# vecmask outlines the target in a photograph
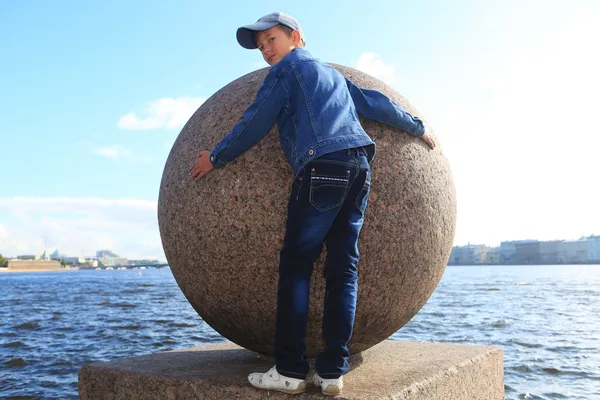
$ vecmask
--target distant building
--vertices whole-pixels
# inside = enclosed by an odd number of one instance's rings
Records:
[[[492,249],[488,246],[484,245],[468,245],[473,249],[474,257],[474,263],[477,264],[483,264],[487,262],[487,253]]]
[[[106,267],[112,267],[124,265],[128,265],[128,261],[126,258],[120,257],[116,254],[109,250],[102,250],[96,252],[98,263]]]
[[[63,257],[62,259],[66,264],[73,265],[79,265],[85,263],[85,258],[81,257]]]
[[[85,264],[86,264],[92,267],[98,267],[99,264],[97,259],[90,258],[85,260]]]
[[[516,264],[520,265],[527,264],[540,264],[540,241],[522,241],[515,244],[515,260]]]
[[[40,259],[46,261],[50,260],[50,254],[49,254],[47,249],[40,255]]]
[[[486,262],[486,257],[487,253],[491,248],[487,246],[483,245],[469,245],[463,246],[454,246],[452,249],[449,261],[449,264],[454,265],[467,265],[482,264]]]
[[[63,258],[65,256],[61,254],[60,254],[58,250],[55,250],[50,256],[51,259],[55,260],[59,260]]]
[[[600,263],[600,236],[596,236],[592,235],[587,238],[588,250],[588,262],[596,263]]]
[[[463,247],[458,246],[454,246],[451,251],[450,258],[449,256],[448,264],[453,265],[462,265],[469,262],[466,260],[470,257],[467,251],[468,250]]]
[[[505,241],[501,242],[500,251],[501,253],[500,258],[501,256],[500,263],[503,264],[517,264],[516,249],[517,245],[522,244],[533,243],[537,241],[531,240],[520,240],[518,241]]]
[[[18,255],[17,258],[17,260],[40,260],[40,256],[38,255]]]
[[[500,264],[501,260],[501,250],[499,246],[488,251],[486,255],[486,264]]]
[[[559,261],[558,254],[559,244],[562,241],[544,241],[540,243],[540,264],[557,264]]]
[[[577,240],[575,241],[563,241],[559,243],[558,248],[558,262],[562,264],[573,264],[588,263],[588,240]]]
[[[98,259],[105,258],[114,258],[119,257],[118,255],[109,250],[101,250],[96,252],[96,256]]]

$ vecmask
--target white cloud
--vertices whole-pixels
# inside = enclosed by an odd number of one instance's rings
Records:
[[[390,85],[394,84],[398,81],[395,66],[384,63],[381,59],[379,55],[374,53],[364,52],[360,57],[356,64],[355,68],[364,72]]]
[[[115,159],[122,156],[129,155],[130,151],[126,149],[119,145],[112,145],[114,146],[100,147],[94,148],[93,151],[94,153],[104,157]]]
[[[172,129],[182,127],[191,116],[206,99],[195,97],[181,97],[179,98],[164,98],[156,100],[149,104],[144,111],[143,115],[139,116],[132,112],[130,112],[120,118],[118,125],[119,129],[128,130]]]
[[[131,258],[151,257],[164,259],[158,228],[157,215],[157,203],[153,201],[133,199],[112,200],[93,198],[48,198],[15,197],[11,198],[0,198],[0,216],[11,222],[0,226],[0,253],[10,256],[21,254],[40,254],[46,246],[57,249],[62,253],[75,256],[93,256],[97,250],[108,248],[123,256]]]

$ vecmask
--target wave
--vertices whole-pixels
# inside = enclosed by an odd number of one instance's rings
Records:
[[[8,360],[10,361],[5,362],[5,365],[9,366],[18,367],[23,367],[29,365],[23,358],[16,358],[12,359]]]
[[[123,325],[125,326],[120,326],[113,328],[118,330],[120,329],[129,330],[136,330],[143,329],[144,327],[140,325]]]
[[[531,365],[532,364],[523,364],[516,367],[510,368],[512,369],[521,372],[534,372],[534,370]]]
[[[519,395],[519,398],[522,399],[542,400],[546,400],[545,398],[531,393],[530,392],[526,392]]]
[[[571,376],[584,377],[594,379],[594,377],[584,371],[562,370],[557,368],[549,367],[544,367],[546,368],[541,368],[542,371],[549,374],[556,375],[564,375]]]
[[[15,326],[14,329],[33,330],[38,330],[40,329],[39,320],[35,320],[35,321],[28,322]]]
[[[114,306],[122,308],[136,308],[137,306],[136,304],[122,303]]]
[[[513,339],[510,339],[509,342],[513,343],[520,346],[530,348],[538,348],[545,347],[541,344],[533,343],[528,343],[526,342]]]
[[[101,306],[105,306],[117,308],[136,308],[137,306],[136,304],[124,303],[112,303],[108,301],[103,301],[101,302],[96,304],[96,305]]]
[[[124,290],[120,293],[127,294],[138,294],[147,292],[143,289],[127,289],[129,290]]]
[[[24,343],[20,341],[16,341],[14,342],[10,342],[2,345],[3,348],[17,348],[25,346],[25,343]]]
[[[181,328],[190,327],[196,327],[196,325],[183,323],[171,323],[167,325],[170,327],[183,327]]]
[[[507,326],[508,326],[508,324],[507,320],[503,319],[502,319],[488,325],[491,327],[496,328],[503,328]]]

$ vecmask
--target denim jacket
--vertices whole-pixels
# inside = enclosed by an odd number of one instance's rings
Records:
[[[210,160],[215,168],[222,168],[229,162],[255,145],[268,133],[275,121],[277,121],[281,145],[287,159],[296,174],[311,160],[327,153],[362,146],[366,148],[370,163],[375,153],[374,143],[361,126],[357,115],[396,127],[414,136],[423,136],[424,126],[421,120],[414,117],[379,91],[359,88],[330,65],[318,61],[306,50],[299,48],[292,51],[270,69],[254,101],[246,110],[241,121],[234,126],[232,130],[211,152]]]

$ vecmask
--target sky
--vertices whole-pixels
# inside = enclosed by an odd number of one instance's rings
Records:
[[[230,82],[247,73],[266,66],[259,52],[246,50],[237,45],[235,30],[273,11],[283,11],[296,17],[304,29],[308,50],[319,59],[360,69],[388,83],[416,107],[431,126],[450,164],[457,192],[457,227],[454,245],[477,244],[498,245],[505,240],[534,239],[542,240],[573,239],[600,233],[599,126],[596,122],[600,101],[600,1],[506,0],[406,1],[388,0],[329,2],[320,1],[284,2],[113,0],[99,2],[2,0],[0,4],[0,254],[10,257],[22,254],[41,254],[47,247],[71,256],[93,256],[97,250],[108,249],[128,258],[164,258],[157,221],[157,200],[162,172],[170,150],[185,122],[208,97]]]

